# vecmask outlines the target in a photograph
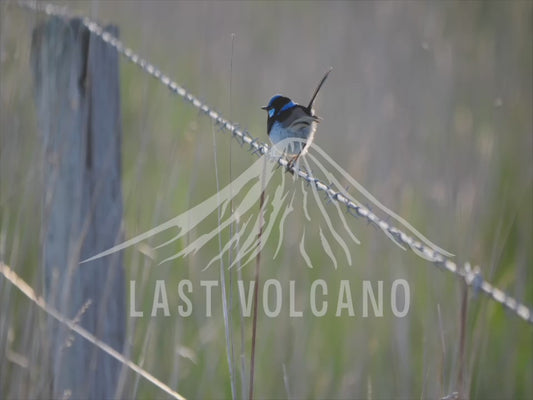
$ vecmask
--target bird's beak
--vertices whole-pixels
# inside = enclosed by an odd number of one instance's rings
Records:
[[[261,107],[261,109],[266,110],[268,110],[268,106],[265,106]]]

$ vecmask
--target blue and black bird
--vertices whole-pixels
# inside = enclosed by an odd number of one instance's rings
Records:
[[[292,168],[299,156],[306,153],[314,138],[314,135],[320,118],[314,114],[313,104],[319,91],[332,69],[330,68],[326,73],[318,85],[307,107],[297,104],[287,97],[280,95],[276,95],[271,98],[267,106],[261,108],[268,112],[267,128],[267,132],[271,141],[276,148],[279,145],[281,151],[287,155],[292,157],[289,162],[288,168]]]

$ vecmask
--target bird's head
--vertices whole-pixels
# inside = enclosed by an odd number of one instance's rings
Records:
[[[262,109],[266,110],[270,119],[278,115],[282,112],[297,105],[288,98],[280,95],[274,95],[270,100],[267,106],[262,107]]]

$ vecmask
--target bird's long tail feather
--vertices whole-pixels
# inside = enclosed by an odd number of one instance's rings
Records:
[[[329,74],[332,70],[334,68],[330,67],[331,68],[327,71],[317,87],[310,101],[308,107],[307,105],[307,110],[310,111],[311,110],[315,99],[321,87],[327,78]]]

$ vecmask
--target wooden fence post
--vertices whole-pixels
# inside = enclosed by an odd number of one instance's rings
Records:
[[[42,263],[45,299],[69,318],[77,318],[80,325],[117,350],[122,352],[125,338],[125,277],[121,253],[80,265],[79,261],[121,242],[122,206],[121,177],[121,123],[119,89],[118,55],[115,50],[90,33],[79,19],[64,19],[52,17],[33,31],[32,57],[38,125],[42,138],[44,157],[43,176],[44,182],[43,199]],[[121,365],[90,343],[70,334],[64,327],[49,321],[46,342],[50,344],[49,348],[51,393],[42,396],[101,399],[115,397]],[[109,28],[110,33],[117,34],[116,28]]]

